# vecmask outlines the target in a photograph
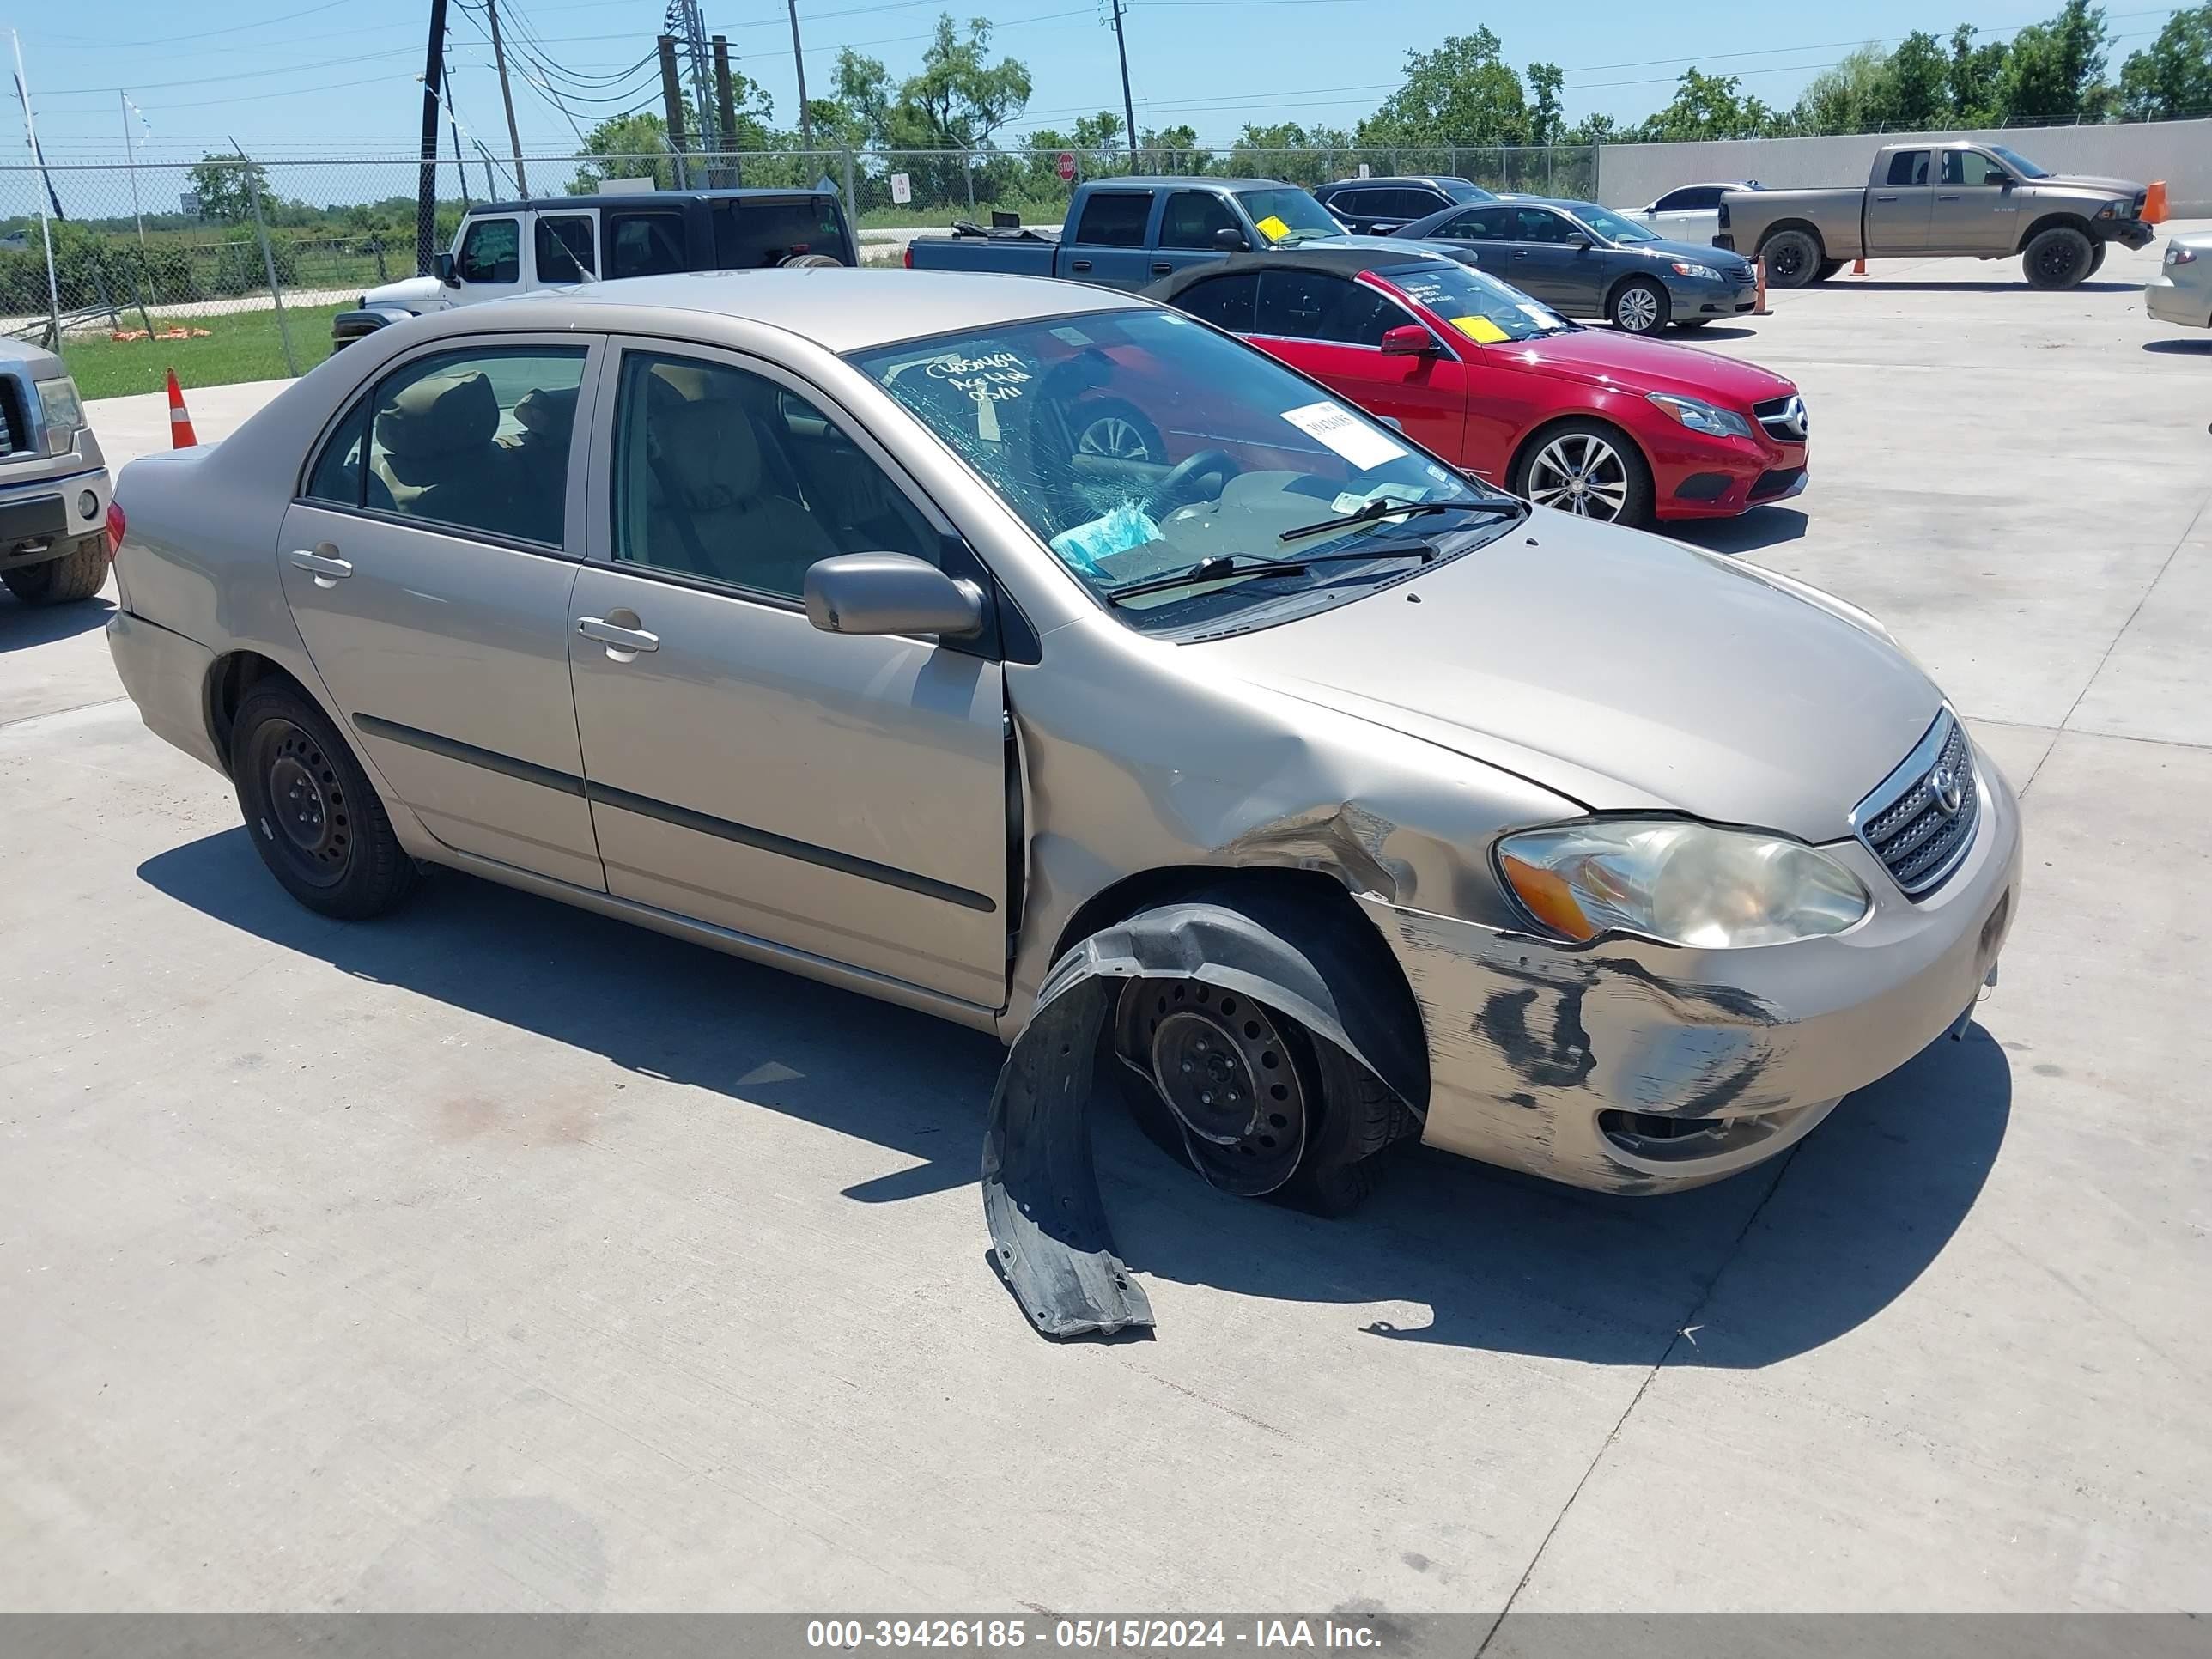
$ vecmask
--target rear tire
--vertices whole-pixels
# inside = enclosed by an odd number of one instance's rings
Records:
[[[81,538],[75,550],[60,558],[0,574],[0,580],[17,599],[27,605],[44,605],[85,600],[97,594],[106,584],[110,561],[104,532]]]
[[[320,709],[292,687],[272,684],[248,692],[234,721],[229,759],[241,812],[257,850],[276,879],[301,904],[323,915],[343,920],[363,920],[391,911],[404,900],[416,881],[415,866],[400,846],[378,798],[349,747]]]
[[[2046,291],[2063,291],[2077,286],[2094,268],[2096,246],[2083,232],[2070,226],[2058,225],[2044,229],[2030,240],[2022,253],[2023,271],[2029,286]]]
[[[1626,334],[1646,336],[1656,334],[1668,325],[1671,311],[1671,301],[1663,288],[1650,279],[1639,277],[1630,280],[1616,289],[1607,301],[1607,314],[1615,327]]]
[[[1808,231],[1792,228],[1778,231],[1769,236],[1759,249],[1759,257],[1765,265],[1770,285],[1784,289],[1802,289],[1820,279],[1818,274],[1826,261],[1825,252],[1816,235]]]

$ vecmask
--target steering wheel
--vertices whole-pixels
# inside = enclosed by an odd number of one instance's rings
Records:
[[[1185,497],[1196,500],[1200,493],[1192,488],[1194,482],[1218,478],[1222,486],[1243,471],[1236,459],[1220,449],[1206,449],[1192,454],[1174,466],[1158,483],[1146,499],[1145,511],[1156,521],[1187,502]]]

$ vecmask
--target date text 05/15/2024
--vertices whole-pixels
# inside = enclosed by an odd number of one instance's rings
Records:
[[[832,1650],[890,1649],[1013,1650],[1032,1645],[1059,1650],[1285,1649],[1373,1650],[1382,1644],[1382,1632],[1370,1624],[1326,1618],[1177,1619],[1158,1618],[1012,1618],[854,1619],[810,1620],[805,1631],[808,1647]]]

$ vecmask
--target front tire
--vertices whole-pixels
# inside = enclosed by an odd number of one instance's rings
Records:
[[[76,549],[63,557],[0,573],[0,580],[20,602],[36,605],[55,605],[89,599],[106,584],[109,560],[104,532],[81,538]]]
[[[416,873],[358,762],[322,711],[297,690],[279,684],[249,691],[234,721],[230,753],[231,769],[244,821],[264,863],[289,894],[310,909],[341,920],[363,920],[386,913],[404,901],[414,884]]]
[[[2022,262],[2025,278],[2032,287],[2046,291],[2063,291],[2080,284],[2095,267],[2096,247],[2082,231],[2063,224],[2045,228],[2030,240],[2023,252]]]
[[[2103,241],[2095,243],[2087,276],[2093,276],[2099,271],[2105,261],[2110,244]]]
[[[1826,262],[1824,248],[1811,232],[1797,229],[1784,229],[1768,237],[1759,249],[1759,257],[1765,264],[1771,286],[1794,289],[1805,287],[1820,279],[1818,274]]]
[[[1655,491],[1650,470],[1633,442],[1618,428],[1595,419],[1577,419],[1546,429],[1525,447],[1512,472],[1511,491],[1533,503],[1604,521],[1640,526],[1650,521]]]
[[[1656,283],[1645,278],[1633,278],[1614,291],[1607,305],[1608,317],[1615,327],[1624,332],[1634,335],[1651,335],[1666,326],[1671,313],[1671,302],[1665,290]]]

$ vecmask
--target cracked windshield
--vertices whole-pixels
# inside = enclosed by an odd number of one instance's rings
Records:
[[[1508,522],[1509,500],[1413,448],[1391,429],[1237,343],[1174,313],[1135,310],[1023,323],[857,354],[854,360],[946,444],[1025,520],[1072,573],[1135,627],[1168,633],[1206,627],[1224,619],[1276,621],[1356,597],[1436,557],[1459,553]]]

